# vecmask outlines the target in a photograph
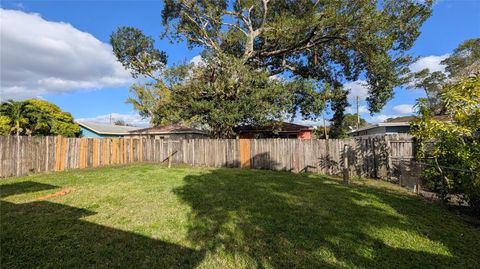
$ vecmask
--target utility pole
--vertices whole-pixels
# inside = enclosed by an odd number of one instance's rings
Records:
[[[356,96],[356,111],[357,121],[356,128],[358,131],[360,123],[359,108],[359,96]]]
[[[109,117],[109,122],[111,126],[112,123],[112,114],[110,114]]]

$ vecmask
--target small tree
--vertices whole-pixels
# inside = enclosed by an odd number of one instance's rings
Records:
[[[348,137],[348,132],[356,128],[357,124],[357,116],[353,114],[348,113],[344,115],[343,114],[343,119],[338,120],[334,118],[333,123],[330,129],[330,137],[333,138],[344,138]],[[360,118],[359,123],[359,128],[362,128],[366,126],[367,123],[364,118]]]
[[[438,189],[442,199],[446,199],[448,193],[459,193],[464,194],[469,204],[480,211],[480,101],[480,76],[475,75],[444,86],[439,95],[441,103],[445,110],[446,115],[450,116],[450,121],[439,121],[434,118],[428,102],[425,98],[419,99],[417,104],[419,111],[419,118],[412,123],[412,134],[418,138],[420,148],[418,152],[421,157],[429,157],[434,160],[435,170],[428,171],[434,187]],[[447,166],[454,169],[446,169]]]
[[[459,45],[450,56],[440,63],[445,66],[446,73],[439,71],[432,72],[428,69],[423,69],[418,72],[410,74],[411,82],[409,87],[413,89],[422,89],[425,91],[427,103],[434,112],[436,114],[444,114],[445,112],[439,95],[445,85],[452,82],[471,75],[480,73],[480,38],[476,38],[472,39],[466,40]]]
[[[27,127],[29,122],[27,116],[27,110],[26,103],[19,101],[15,101],[10,99],[10,100],[0,104],[0,115],[2,118],[2,125],[4,125],[1,130],[7,131],[3,134],[14,134],[18,136],[23,133],[27,133],[29,130]]]
[[[16,101],[10,100],[1,104],[0,105],[0,131],[5,135],[9,134],[24,135],[60,135],[70,137],[76,136],[80,131],[80,127],[74,122],[71,114],[63,111],[57,106],[45,100],[33,99],[29,99],[24,101]]]

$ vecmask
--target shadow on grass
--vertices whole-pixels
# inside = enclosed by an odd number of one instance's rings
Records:
[[[82,218],[96,213],[91,211],[45,201],[32,202],[20,204],[1,201],[0,207],[1,217],[0,221],[1,233],[1,259],[0,263],[2,268],[194,268],[204,257],[204,251],[198,251],[174,244],[158,240],[81,220]],[[58,188],[56,186],[31,182],[25,182],[0,186],[1,197],[24,193]]]
[[[255,268],[293,268],[473,268],[479,264],[478,249],[479,231],[466,227],[470,234],[461,239],[460,231],[448,225],[463,225],[453,220],[444,220],[443,211],[411,197],[390,191],[359,186],[344,186],[332,181],[313,176],[271,171],[230,169],[216,169],[204,174],[185,177],[183,186],[176,189],[175,193],[193,209],[190,218],[189,238],[201,247],[219,255],[231,255],[248,258]]]

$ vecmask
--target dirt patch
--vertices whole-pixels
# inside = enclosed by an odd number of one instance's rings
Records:
[[[60,191],[43,196],[36,198],[35,201],[42,201],[47,200],[51,198],[65,195],[69,194],[72,190],[71,188],[66,188]]]

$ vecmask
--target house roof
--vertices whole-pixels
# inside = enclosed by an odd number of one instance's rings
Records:
[[[379,127],[386,126],[408,126],[410,125],[409,122],[384,122],[382,123],[378,123],[370,125],[369,125],[365,127],[350,131],[347,133],[353,133],[368,130]]]
[[[125,126],[114,125],[108,124],[103,124],[88,122],[81,121],[77,121],[77,123],[81,126],[94,132],[98,134],[111,135],[128,135],[130,131],[131,131],[135,130],[140,128],[139,127]]]
[[[207,133],[203,131],[198,129],[188,127],[180,125],[172,124],[174,125],[156,126],[147,128],[139,129],[134,130],[130,131],[130,134],[140,134],[144,133],[149,134],[174,134],[183,133],[181,134],[190,133],[201,134],[205,134]]]
[[[250,125],[236,126],[235,131],[239,133],[246,132],[252,132],[271,131],[276,130],[280,132],[295,132],[309,130],[313,130],[313,127],[309,126],[305,126],[303,125],[285,122],[277,122],[277,123],[264,126],[254,126]]]
[[[363,131],[371,129],[378,127],[387,126],[409,126],[411,121],[415,120],[418,117],[414,116],[402,116],[404,117],[391,118],[386,120],[385,122],[373,124],[359,129],[350,131],[349,133],[353,133],[361,131]],[[448,115],[437,115],[432,117],[436,120],[443,121],[449,121],[450,119]]]

